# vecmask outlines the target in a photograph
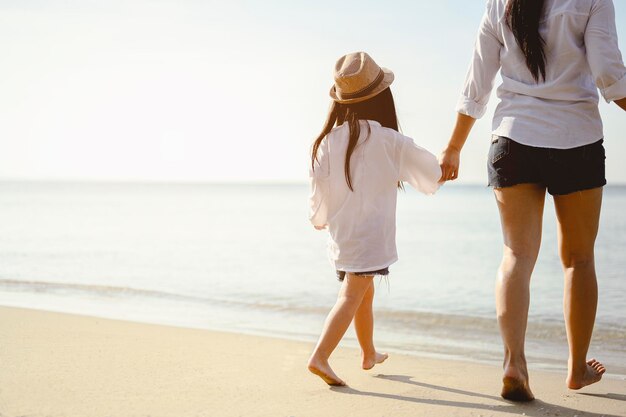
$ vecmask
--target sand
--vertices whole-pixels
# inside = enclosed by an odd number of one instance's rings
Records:
[[[398,416],[596,416],[607,415],[626,416],[626,381],[606,378],[600,383],[577,392],[567,390],[564,385],[565,374],[531,370],[531,382],[537,401],[521,405],[502,400],[499,395],[501,373],[499,367],[458,361],[448,361],[394,354],[383,364],[368,372],[359,369],[359,351],[341,346],[330,360],[334,368],[350,387],[330,388],[306,370],[306,362],[313,344],[272,338],[126,322],[24,309],[0,307],[0,417],[42,417],[209,416],[213,417],[250,416],[286,417],[325,416]]]

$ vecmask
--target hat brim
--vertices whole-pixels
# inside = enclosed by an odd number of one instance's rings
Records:
[[[331,88],[330,93],[331,98],[337,103],[346,104],[361,102],[369,99],[377,95],[383,91],[391,85],[395,78],[394,74],[390,69],[380,67],[384,74],[384,77],[380,84],[373,90],[364,96],[356,97],[348,99],[342,98],[340,93],[338,94],[334,84]]]

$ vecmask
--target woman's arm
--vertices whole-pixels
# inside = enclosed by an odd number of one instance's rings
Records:
[[[615,23],[615,13],[613,1],[607,0],[605,1],[596,1],[593,5],[584,36],[587,58],[595,82],[606,102],[622,100],[626,95],[626,71],[618,45],[617,29]],[[623,109],[623,104],[617,103]]]
[[[460,160],[460,153],[476,120],[484,115],[493,88],[496,75],[500,68],[500,52],[503,47],[503,43],[499,37],[497,27],[498,18],[497,11],[492,2],[488,2],[486,10],[480,25],[472,59],[467,73],[464,87],[456,108],[458,114],[454,129],[447,146],[442,153],[439,160],[442,172],[441,181],[455,180],[458,176]]]
[[[455,180],[458,176],[458,172],[460,163],[460,153],[468,137],[471,130],[475,123],[476,119],[470,116],[461,113],[457,113],[457,118],[453,132],[447,146],[443,151],[440,157],[440,164],[442,172],[441,181]]]

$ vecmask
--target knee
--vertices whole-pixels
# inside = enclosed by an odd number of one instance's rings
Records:
[[[505,279],[522,275],[523,276],[530,275],[534,267],[537,257],[537,251],[531,250],[527,248],[516,250],[507,247],[504,252],[502,262],[500,266],[500,271],[501,279]]]
[[[525,239],[520,241],[512,242],[505,242],[503,254],[503,259],[520,264],[530,263],[534,264],[538,255],[540,247],[540,240]]]
[[[585,269],[594,268],[595,261],[593,251],[578,252],[574,251],[562,251],[560,257],[561,255],[561,261],[564,269]]]

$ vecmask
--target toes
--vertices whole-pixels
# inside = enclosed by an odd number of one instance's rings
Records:
[[[601,375],[606,372],[606,369],[602,363],[598,361],[594,358],[591,359],[587,361],[587,363],[593,370],[596,374]]]
[[[606,370],[606,369],[602,363],[594,359],[593,359],[588,362],[588,365],[592,367],[596,373],[601,374],[603,374]]]

